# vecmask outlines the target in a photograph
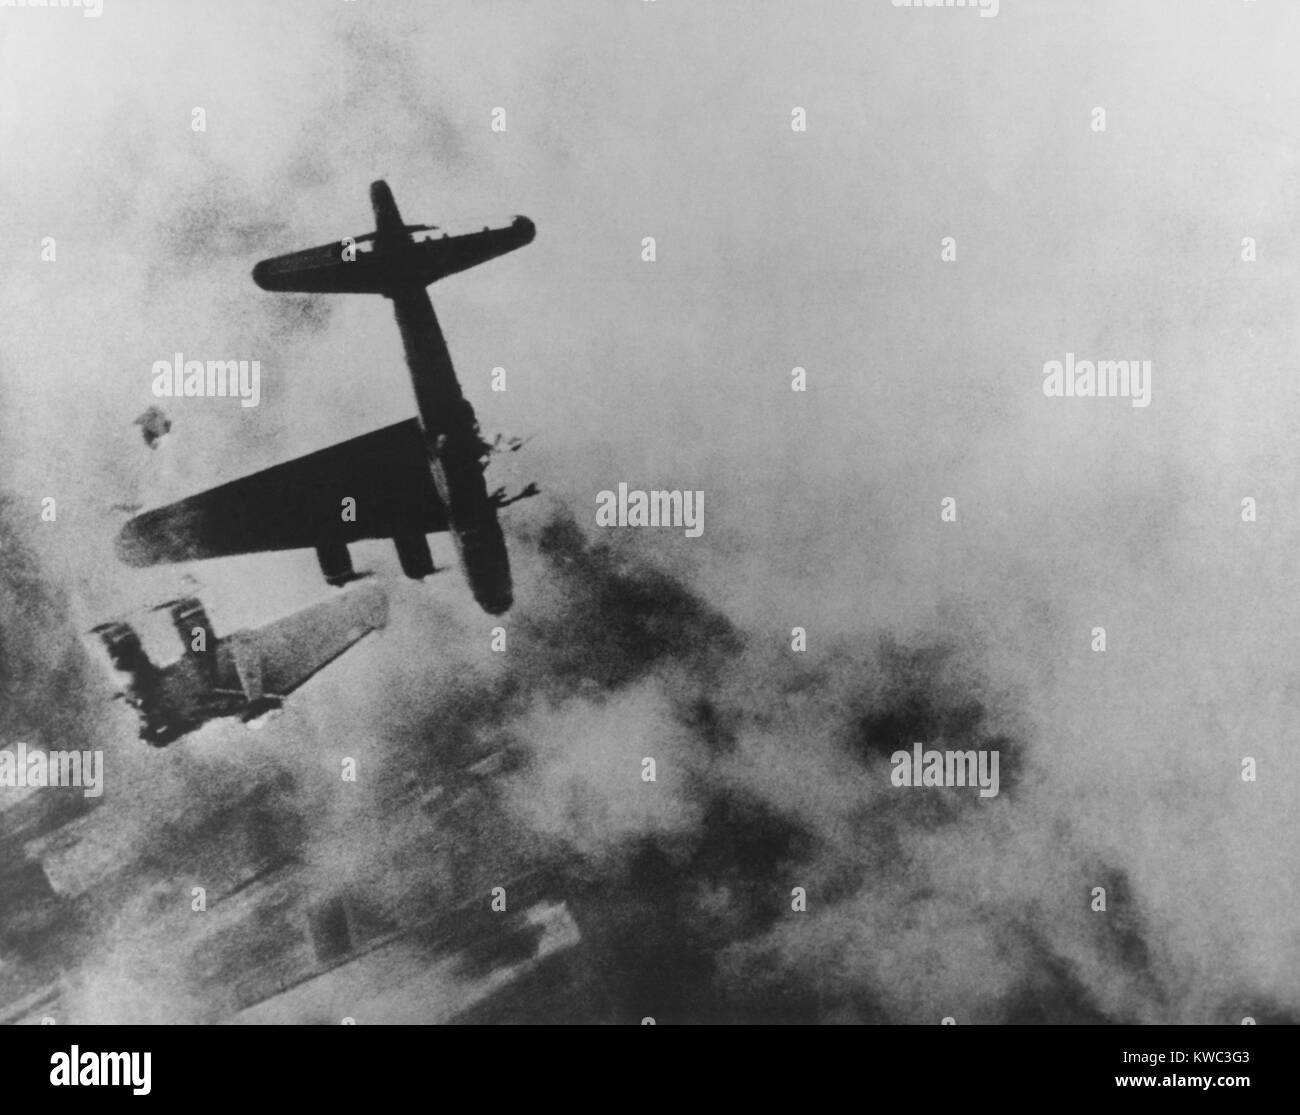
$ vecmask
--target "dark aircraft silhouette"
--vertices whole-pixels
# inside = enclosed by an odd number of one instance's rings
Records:
[[[426,285],[532,242],[536,227],[524,216],[506,226],[463,235],[415,239],[413,233],[436,227],[404,225],[387,184],[378,180],[370,189],[376,224],[374,233],[265,260],[253,269],[253,280],[266,291],[377,293],[393,302],[414,389],[419,416],[138,515],[126,523],[118,539],[118,553],[127,564],[142,566],[256,552],[314,547],[325,579],[336,587],[356,578],[347,544],[363,539],[392,538],[404,573],[417,580],[435,572],[426,534],[449,530],[476,602],[491,615],[506,612],[513,600],[510,566],[496,510],[512,500],[488,496],[483,474],[488,455],[501,447],[483,441],[472,407],[462,394]],[[341,513],[344,499],[354,500],[355,516],[346,521]]]
[[[246,723],[281,707],[285,697],[367,634],[387,625],[387,597],[380,585],[364,584],[257,629],[243,630],[218,638],[199,599],[187,596],[158,606],[155,611],[167,610],[185,649],[178,661],[160,666],[150,660],[136,631],[125,620],[112,621],[95,627],[91,633],[100,637],[116,670],[127,677],[121,695],[141,715],[140,739],[161,748],[217,717],[238,716]]]

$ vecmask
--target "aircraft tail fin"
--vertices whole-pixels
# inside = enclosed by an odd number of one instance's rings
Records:
[[[400,214],[391,190],[385,181],[379,180],[372,183],[370,187],[370,197],[376,223],[376,238],[381,241],[410,239],[402,222]]]

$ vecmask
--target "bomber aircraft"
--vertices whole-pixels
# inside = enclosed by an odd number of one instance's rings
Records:
[[[377,180],[369,190],[377,229],[372,233],[264,260],[253,269],[254,282],[269,292],[375,293],[392,300],[415,393],[418,416],[137,515],[124,524],[116,545],[121,559],[135,566],[308,547],[315,548],[324,578],[336,587],[356,578],[348,545],[361,539],[392,538],[404,574],[419,580],[435,571],[426,535],[449,530],[475,600],[490,614],[504,613],[514,601],[509,562],[497,509],[537,491],[533,485],[512,500],[500,492],[488,494],[483,473],[494,447],[482,439],[472,406],[463,395],[426,287],[433,282],[528,244],[536,236],[534,223],[521,215],[505,226],[459,235],[427,236],[417,241],[413,233],[436,231],[436,226],[404,224],[387,183]],[[339,510],[350,497],[355,513],[349,518]]]

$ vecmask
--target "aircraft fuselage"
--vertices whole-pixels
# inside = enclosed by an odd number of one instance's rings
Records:
[[[265,260],[254,269],[254,280],[266,290],[378,293],[392,301],[414,392],[432,480],[445,511],[448,527],[475,600],[490,614],[504,613],[513,602],[512,582],[504,538],[483,477],[483,461],[490,447],[483,441],[472,406],[463,396],[427,287],[436,280],[464,270],[531,242],[536,228],[526,217],[516,217],[508,226],[455,236],[431,236],[417,242],[412,234],[421,228],[404,225],[388,185],[380,180],[370,187],[376,227],[373,235]],[[422,576],[433,567],[427,553],[416,553],[415,539],[408,539],[403,565],[409,575]]]

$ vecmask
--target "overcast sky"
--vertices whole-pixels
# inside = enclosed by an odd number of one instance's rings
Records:
[[[963,871],[1034,905],[1007,877],[1045,834],[1061,831],[1129,874],[1169,965],[1170,1010],[1189,1021],[1251,996],[1300,1010],[1295,733],[1300,632],[1296,293],[1300,8],[1193,0],[1003,0],[998,16],[852,2],[395,3],[105,3],[100,19],[71,11],[0,10],[0,188],[8,262],[0,276],[0,481],[32,523],[19,523],[85,628],[132,600],[168,593],[179,571],[124,572],[112,556],[116,501],[173,498],[411,415],[413,403],[390,305],[380,298],[287,299],[257,290],[248,273],[259,258],[371,230],[367,184],[386,178],[408,222],[534,219],[534,244],[431,288],[456,366],[486,433],[536,434],[517,464],[547,495],[504,513],[516,532],[567,508],[594,537],[595,493],[619,485],[704,490],[704,536],[649,531],[617,542],[677,573],[758,645],[780,653],[794,624],[808,628],[812,656],[891,635],[956,640],[1015,709],[1032,771],[1008,824],[1015,842],[966,843]],[[314,557],[304,552],[196,566],[221,627],[260,621],[321,595]],[[153,361],[185,357],[261,361],[262,404],[163,399],[176,432],[150,455],[131,420],[150,404]],[[1044,397],[1043,364],[1069,354],[1152,361],[1152,403]],[[442,626],[440,653],[487,629],[455,573],[393,592]],[[342,689],[392,665],[397,650],[368,649],[337,666]],[[523,612],[544,573],[516,542]],[[788,805],[830,766],[794,774],[769,792]],[[397,574],[390,546],[358,547],[358,564]],[[43,496],[58,499],[57,525],[36,522]],[[970,919],[979,899],[958,887],[952,902]],[[1243,756],[1258,760],[1259,782],[1239,780]],[[488,390],[492,367],[507,369],[507,392]],[[789,390],[794,366],[807,368],[807,393]],[[1089,650],[1094,626],[1107,628],[1106,654]],[[957,500],[958,522],[939,521],[944,497]],[[1244,497],[1257,500],[1257,522],[1240,521]],[[40,261],[45,236],[56,238],[57,262]]]

